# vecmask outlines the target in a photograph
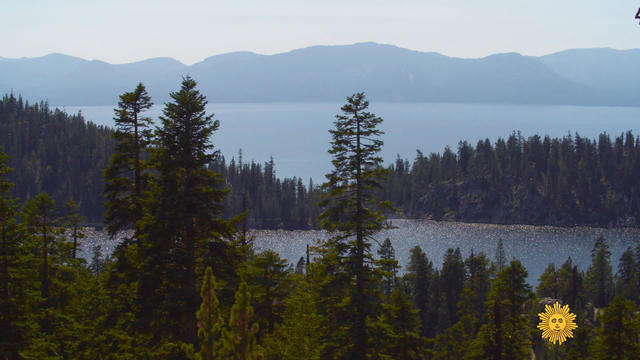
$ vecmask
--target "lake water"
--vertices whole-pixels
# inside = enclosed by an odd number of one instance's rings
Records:
[[[558,137],[577,132],[582,136],[594,138],[603,131],[615,136],[632,129],[635,135],[640,134],[640,107],[601,107],[432,103],[371,103],[370,111],[383,118],[382,128],[386,133],[382,138],[385,143],[381,153],[386,163],[392,162],[398,154],[403,158],[414,159],[418,149],[426,154],[442,151],[447,145],[456,151],[459,140],[467,140],[474,146],[478,140],[488,138],[493,141],[500,137],[506,138],[514,131],[520,131],[526,137],[536,134]],[[210,104],[206,109],[222,122],[220,128],[210,139],[228,160],[242,149],[244,161],[254,160],[263,163],[273,156],[278,177],[301,177],[306,180],[311,177],[317,182],[324,182],[324,176],[330,169],[330,157],[328,153],[330,137],[328,130],[333,128],[334,116],[339,113],[342,103],[229,103],[223,104]],[[86,119],[102,125],[113,126],[113,106],[82,106],[62,108],[69,113],[76,113],[81,110]],[[156,106],[148,111],[147,116],[156,119],[161,114],[162,106]]]
[[[424,153],[441,152],[447,145],[455,150],[460,139],[474,143],[487,137],[494,142],[499,137],[507,137],[514,131],[521,131],[524,137],[536,134],[558,137],[577,132],[582,136],[594,138],[603,131],[615,136],[631,129],[636,135],[640,134],[640,107],[598,107],[428,103],[372,103],[369,110],[383,118],[384,145],[382,154],[386,162],[392,162],[396,156],[413,159],[418,148]],[[507,257],[520,259],[529,271],[529,281],[535,284],[547,265],[552,262],[559,267],[569,256],[585,271],[590,263],[590,252],[597,237],[601,234],[608,239],[612,252],[612,263],[616,272],[618,259],[627,246],[636,246],[640,240],[640,229],[607,229],[488,225],[410,220],[393,220],[399,228],[381,232],[379,239],[390,238],[394,245],[398,259],[403,266],[408,262],[409,250],[415,245],[420,245],[437,267],[441,266],[443,256],[447,248],[460,247],[464,256],[468,256],[471,250],[478,252],[483,251],[493,258],[498,240],[502,237]],[[214,134],[211,141],[229,159],[242,149],[244,161],[266,162],[271,155],[275,159],[277,175],[281,177],[313,177],[316,182],[322,181],[330,168],[330,157],[328,152],[330,137],[328,132],[341,105],[337,103],[243,103],[239,104],[210,104],[206,109],[222,122],[219,131]],[[293,264],[304,254],[306,246],[328,235],[319,231],[252,231],[257,248],[274,250]],[[86,119],[102,125],[113,126],[113,106],[65,107],[70,114],[81,110]],[[92,243],[101,243],[109,253],[117,242],[105,239],[104,233],[92,232],[84,251],[85,256],[89,255]],[[147,115],[155,119],[161,114],[161,105],[149,110]]]
[[[580,227],[564,228],[545,226],[501,225],[443,222],[420,220],[393,220],[394,229],[386,230],[378,234],[377,239],[381,242],[386,236],[390,238],[395,249],[397,261],[405,268],[409,258],[410,249],[419,245],[436,267],[441,268],[443,256],[448,248],[460,248],[465,259],[473,249],[474,253],[484,252],[493,260],[498,240],[502,239],[507,260],[519,259],[529,272],[528,282],[536,285],[540,276],[549,263],[555,263],[558,269],[569,257],[585,272],[591,262],[591,250],[597,237],[601,235],[606,238],[611,250],[611,259],[614,275],[617,270],[618,259],[628,246],[636,247],[640,242],[640,229],[604,229]],[[253,230],[252,234],[256,248],[274,250],[294,265],[300,257],[305,255],[307,244],[314,245],[318,239],[325,239],[329,236],[324,231]],[[91,244],[102,244],[106,254],[112,251],[118,240],[109,240],[104,232],[91,231],[86,238],[82,253],[85,258],[90,258]],[[372,251],[377,250],[378,244],[373,244]]]

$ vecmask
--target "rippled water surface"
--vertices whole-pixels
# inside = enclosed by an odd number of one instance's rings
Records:
[[[394,229],[385,230],[377,235],[379,241],[390,238],[396,251],[396,256],[403,267],[408,262],[410,249],[418,244],[437,267],[441,267],[443,256],[447,249],[459,247],[464,257],[468,256],[472,249],[475,253],[484,252],[493,259],[499,238],[503,240],[505,252],[508,260],[515,258],[520,260],[529,272],[529,282],[535,284],[548,264],[553,262],[558,267],[570,256],[581,269],[586,271],[591,261],[591,250],[597,237],[601,235],[606,238],[612,253],[611,257],[614,274],[617,270],[617,263],[623,251],[629,246],[636,247],[640,242],[640,229],[602,229],[581,227],[565,228],[542,226],[480,224],[418,220],[393,220]],[[322,231],[255,230],[250,232],[258,249],[272,249],[293,264],[306,253],[306,244],[314,245],[318,239],[325,239],[329,236]],[[105,254],[110,253],[118,243],[118,239],[109,240],[103,231],[89,231],[83,249],[83,256],[90,258],[92,244],[101,244]],[[378,245],[374,243],[373,250],[377,249]]]

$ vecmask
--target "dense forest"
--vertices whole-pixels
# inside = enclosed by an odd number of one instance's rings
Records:
[[[93,223],[102,222],[104,212],[102,203],[103,171],[112,155],[115,142],[112,138],[112,130],[86,121],[81,114],[69,115],[57,109],[51,110],[45,102],[30,104],[19,97],[5,95],[0,102],[0,150],[10,156],[9,164],[14,170],[9,177],[15,184],[13,194],[23,200],[29,199],[41,192],[46,192],[59,204],[63,204],[70,198],[81,204],[81,213]]]
[[[439,269],[418,246],[411,250],[411,259],[401,275],[390,240],[373,248],[372,236],[383,228],[392,203],[378,198],[386,170],[380,166],[381,133],[377,128],[382,119],[366,111],[368,104],[362,92],[348,97],[332,131],[333,170],[320,188],[318,226],[330,232],[332,238],[320,242],[295,264],[288,264],[272,251],[257,252],[243,230],[251,203],[230,219],[225,218],[224,202],[238,187],[223,186],[225,177],[211,169],[218,155],[209,140],[219,124],[205,112],[206,100],[197,89],[195,80],[187,77],[165,106],[158,131],[151,135],[144,111],[151,102],[142,84],[121,96],[116,121],[115,150],[104,173],[106,220],[110,232],[132,227],[133,231],[106,260],[97,254],[90,263],[76,257],[75,247],[83,241],[79,208],[70,203],[68,213],[61,217],[54,199],[42,191],[22,204],[13,196],[8,156],[0,153],[0,359],[12,359],[500,359],[590,359],[635,359],[640,352],[640,247],[626,249],[614,274],[606,238],[593,239],[592,264],[581,270],[568,258],[562,266],[549,265],[535,290],[527,283],[527,271],[517,259],[507,261],[500,241],[494,254],[472,253],[464,259],[459,249],[448,249]],[[538,314],[555,301],[569,305],[579,327],[563,345],[554,345],[541,338]],[[242,164],[249,171],[258,165]]]
[[[423,154],[419,151],[413,163],[399,158],[387,168],[391,170],[378,196],[392,202],[401,212],[387,215],[416,218],[509,224],[615,226],[640,226],[640,185],[634,180],[640,177],[640,141],[631,131],[612,138],[607,134],[601,134],[596,141],[575,134],[559,138],[532,136],[526,139],[518,132],[492,143],[488,140],[479,141],[475,147],[465,141],[460,142],[456,151],[446,147],[442,153]],[[113,130],[84,121],[81,114],[69,115],[57,109],[53,111],[44,103],[30,104],[12,95],[6,95],[0,102],[0,150],[10,155],[9,164],[15,171],[9,177],[16,184],[12,194],[25,201],[42,191],[47,192],[59,205],[71,198],[81,205],[81,214],[92,224],[102,224],[104,217],[102,176],[116,145]],[[316,228],[320,210],[317,203],[322,190],[311,182],[298,177],[281,179],[275,176],[276,162],[272,159],[264,164],[243,161],[241,153],[227,162],[222,154],[211,161],[207,166],[225,179],[221,186],[232,190],[224,201],[224,216],[228,219],[246,210],[245,226],[249,228],[276,229],[303,229]]]
[[[391,175],[387,187],[386,197],[399,207],[406,216],[474,222],[564,225],[615,226],[640,226],[640,194],[640,139],[628,132],[612,139],[608,134],[600,134],[597,140],[568,135],[562,138],[532,136],[526,139],[519,133],[512,134],[507,140],[499,139],[493,144],[488,140],[479,141],[475,147],[465,141],[459,143],[457,153],[447,147],[441,155],[433,153],[427,156],[419,152],[412,165],[398,158],[391,168]]]

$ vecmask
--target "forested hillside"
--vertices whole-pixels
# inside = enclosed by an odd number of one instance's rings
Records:
[[[331,132],[332,171],[321,186],[319,226],[330,233],[293,266],[273,251],[257,251],[242,228],[242,212],[230,220],[223,218],[224,199],[243,187],[223,186],[224,178],[209,167],[216,153],[209,140],[220,124],[205,112],[207,102],[191,78],[185,78],[179,91],[171,93],[153,142],[146,138],[148,125],[141,112],[150,101],[142,84],[120,97],[115,151],[104,174],[108,231],[134,228],[109,258],[100,257],[98,247],[90,264],[76,256],[75,245],[84,241],[76,213],[61,217],[54,200],[43,191],[22,204],[13,197],[7,154],[0,154],[0,359],[58,360],[69,359],[283,360],[446,359],[572,359],[635,359],[640,351],[640,247],[629,247],[620,258],[618,269],[613,269],[607,238],[585,239],[594,242],[589,268],[580,270],[569,257],[562,265],[549,264],[535,291],[527,282],[528,272],[518,259],[507,260],[500,239],[493,254],[471,252],[465,259],[459,248],[446,250],[440,269],[419,246],[411,249],[408,264],[402,275],[389,238],[374,248],[374,236],[385,227],[389,203],[378,198],[376,188],[387,169],[380,167],[381,131],[377,128],[382,119],[366,111],[368,103],[361,92],[348,98]],[[558,315],[544,306],[557,303],[570,307],[564,320],[576,320],[577,328],[568,325],[555,333],[567,342],[554,345],[540,337]],[[260,177],[273,180],[271,162],[263,172],[248,164]]]
[[[474,146],[465,141],[459,143],[457,152],[447,147],[442,154],[418,154],[413,164],[398,158],[391,168],[391,175],[387,183],[386,197],[399,207],[406,216],[463,221],[511,224],[587,225],[592,226],[636,226],[640,225],[640,157],[640,140],[630,132],[612,138],[607,133],[594,140],[570,134],[562,138],[532,136],[526,139],[517,132],[492,144],[489,140],[480,141]]]
[[[57,109],[51,110],[47,104],[42,102],[30,104],[19,97],[12,95],[5,95],[0,101],[0,150],[9,156],[9,166],[15,170],[10,175],[11,181],[15,182],[14,194],[22,200],[27,200],[42,192],[47,192],[60,205],[64,204],[69,198],[81,204],[81,213],[91,222],[102,222],[103,218],[102,192],[103,182],[103,171],[112,155],[115,142],[112,138],[112,130],[86,121],[81,114],[68,114]]]
[[[209,168],[223,175],[227,186],[232,191],[225,200],[224,214],[227,218],[247,210],[246,227],[253,229],[306,229],[315,228],[317,218],[319,214],[318,197],[322,192],[319,187],[314,185],[312,179],[305,185],[302,178],[288,178],[280,179],[275,176],[275,163],[273,159],[262,165],[253,161],[246,163],[240,155],[237,161],[232,157],[228,164],[223,157],[212,163]]]
[[[527,224],[609,226],[640,226],[640,184],[636,181],[640,176],[640,140],[630,132],[613,137],[603,133],[596,139],[583,138],[577,134],[558,138],[534,136],[525,138],[517,132],[492,144],[488,139],[474,145],[461,141],[455,151],[447,147],[442,153],[423,154],[419,151],[413,163],[399,158],[389,166],[390,175],[383,185],[382,197],[392,202],[401,212],[392,216],[506,224]],[[69,115],[57,109],[52,112],[45,103],[30,104],[12,95],[5,95],[0,102],[0,149],[9,155],[9,164],[14,170],[10,179],[16,183],[13,193],[23,201],[44,190],[60,205],[70,198],[80,203],[82,213],[90,223],[101,223],[104,218],[102,173],[114,151],[113,130],[86,122],[80,114]],[[276,162],[272,159],[264,164],[244,161],[241,155],[227,160],[221,155],[208,164],[209,168],[221,174],[225,180],[220,186],[233,190],[224,201],[224,216],[228,218],[247,210],[245,223],[248,228],[277,229],[307,229],[315,227],[319,209],[317,204],[321,189],[301,177],[280,179],[275,176]]]
[[[20,97],[5,95],[0,101],[0,150],[9,156],[9,166],[14,169],[9,178],[17,185],[12,190],[14,195],[24,201],[43,191],[51,195],[57,204],[62,205],[70,198],[81,204],[81,214],[92,224],[101,224],[104,219],[103,194],[103,172],[114,150],[113,130],[87,121],[79,114],[68,114],[57,109],[52,110],[44,102],[31,104]],[[264,164],[242,162],[241,158],[227,161],[221,156],[209,166],[226,177],[225,186],[236,190],[225,200],[224,215],[230,217],[247,209],[246,225],[250,228],[264,228],[307,229],[313,227],[318,214],[317,201],[318,189],[311,183],[303,185],[301,178],[281,179],[275,177],[275,164],[273,160]]]

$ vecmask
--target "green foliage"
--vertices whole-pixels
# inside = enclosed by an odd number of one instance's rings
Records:
[[[381,189],[380,181],[386,172],[380,165],[382,161],[378,154],[383,144],[379,137],[384,133],[377,128],[383,119],[367,111],[369,104],[363,93],[357,93],[347,98],[347,103],[341,108],[343,115],[336,115],[335,128],[330,130],[332,137],[330,153],[333,157],[333,170],[326,176],[328,181],[321,186],[327,192],[320,204],[324,210],[319,219],[322,227],[332,233],[332,238],[322,244],[321,255],[328,268],[335,266],[346,272],[347,282],[335,281],[332,286],[344,287],[346,298],[344,303],[333,304],[344,308],[348,316],[342,319],[343,323],[334,323],[329,331],[334,332],[346,331],[345,335],[349,340],[349,344],[339,345],[341,351],[346,351],[343,356],[353,359],[365,359],[367,352],[367,319],[373,311],[376,302],[374,273],[369,264],[373,263],[370,247],[373,235],[381,230],[385,224],[385,218],[381,210],[391,210],[390,203],[378,200],[375,193]]]
[[[8,179],[16,184],[12,191],[14,196],[27,200],[42,192],[46,192],[61,206],[66,200],[72,198],[82,206],[80,212],[91,222],[102,223],[104,209],[102,195],[103,171],[113,152],[114,142],[111,136],[112,131],[105,127],[86,122],[81,113],[70,115],[58,109],[51,110],[45,102],[30,104],[12,95],[5,95],[0,101],[0,149],[10,157],[8,165],[15,169]]]
[[[611,253],[604,237],[601,236],[597,238],[592,251],[592,263],[587,271],[585,281],[585,289],[589,299],[595,307],[600,308],[606,307],[613,296],[613,286],[612,271],[609,258],[610,259]]]
[[[140,83],[133,92],[126,92],[120,95],[119,108],[115,110],[115,116],[116,131],[112,134],[116,144],[114,153],[104,172],[104,190],[106,214],[105,221],[110,234],[114,235],[117,231],[129,229],[142,219],[145,199],[149,196],[150,186],[149,163],[143,159],[148,157],[148,147],[152,140],[152,134],[149,128],[152,119],[142,116],[142,112],[150,108],[153,104],[145,89],[144,85]],[[137,224],[135,229],[139,230]]]
[[[208,167],[212,170],[218,172],[225,178],[225,186],[232,190],[224,203],[224,218],[230,218],[246,210],[246,226],[253,229],[308,229],[316,227],[316,220],[320,212],[317,202],[322,189],[313,184],[311,178],[307,186],[304,185],[301,178],[287,178],[281,179],[276,177],[276,166],[273,158],[262,165],[253,161],[244,163],[240,152],[237,161],[234,157],[227,163],[224,157],[220,156]]]
[[[631,301],[627,300],[620,296],[616,296],[606,309],[602,318],[602,327],[596,330],[597,337],[594,342],[591,351],[594,359],[608,359],[612,360],[633,359],[637,359],[640,352],[640,343],[638,337],[640,333],[640,317],[637,306]]]
[[[21,229],[17,220],[18,210],[17,201],[12,196],[10,191],[14,185],[8,179],[8,175],[12,169],[7,166],[8,156],[0,151],[0,283],[1,288],[0,299],[0,358],[14,359],[18,357],[18,352],[23,345],[25,326],[24,321],[29,311],[26,293],[25,284],[31,276],[28,270],[33,259],[25,249],[24,244],[21,240]]]
[[[256,344],[256,338],[259,328],[258,323],[252,323],[254,313],[253,308],[250,304],[251,300],[251,296],[248,289],[248,285],[242,281],[235,296],[235,303],[232,308],[229,320],[228,329],[223,330],[223,346],[222,350],[223,358],[233,360],[248,360],[259,359],[263,350]]]
[[[294,290],[287,299],[282,323],[278,326],[273,334],[265,338],[265,359],[274,360],[321,359],[320,352],[322,335],[323,317],[319,315],[316,308],[319,297],[314,294],[310,285],[305,277],[296,274],[294,282]]]
[[[386,297],[390,297],[393,291],[396,287],[397,279],[397,272],[400,267],[395,257],[395,251],[389,238],[385,238],[384,242],[380,246],[377,252],[380,258],[377,261],[378,267],[383,277],[382,284],[382,292]]]
[[[553,299],[558,299],[559,292],[558,277],[558,271],[556,271],[555,264],[551,263],[547,267],[541,276],[540,275],[539,283],[536,290],[538,297],[549,297]]]
[[[73,260],[77,259],[78,241],[86,237],[85,236],[82,226],[82,224],[85,219],[80,213],[80,205],[76,203],[73,199],[68,199],[65,204],[66,213],[67,211],[65,222],[65,227],[69,229],[70,234],[73,243],[71,256]]]
[[[253,306],[255,310],[256,315],[259,320],[260,330],[258,337],[260,339],[266,334],[271,334],[274,330],[274,326],[281,321],[284,310],[284,299],[288,293],[289,287],[287,264],[286,260],[281,259],[277,253],[271,250],[266,250],[252,257],[247,267],[246,274],[246,278],[251,290]]]
[[[446,147],[442,153],[433,153],[428,156],[419,151],[412,164],[399,158],[389,167],[391,176],[385,183],[384,198],[391,201],[405,216],[472,222],[532,224],[607,226],[639,226],[637,198],[640,194],[640,185],[636,180],[640,175],[640,140],[629,131],[612,139],[607,133],[600,134],[597,141],[571,134],[561,138],[533,136],[525,139],[519,132],[511,134],[506,140],[501,138],[492,143],[487,139],[481,140],[474,146],[465,141],[460,141],[457,153]]]
[[[431,300],[434,296],[431,292],[435,287],[433,286],[434,280],[433,266],[419,246],[417,246],[411,249],[409,263],[407,267],[407,273],[404,275],[403,280],[412,296],[415,306],[418,310],[418,314],[421,324],[422,334],[430,337],[434,336],[437,324],[437,313],[431,306]]]
[[[618,282],[616,287],[618,294],[622,295],[625,299],[633,301],[637,304],[640,300],[639,296],[640,290],[640,268],[637,263],[632,249],[629,247],[622,255],[619,262],[618,277],[617,275]]]
[[[458,321],[457,308],[463,288],[466,274],[465,267],[459,248],[453,249],[449,248],[444,256],[442,268],[440,272],[440,282],[446,285],[442,292],[443,299],[442,300],[444,316],[445,321],[438,325],[441,329],[450,326]]]
[[[153,190],[153,202],[145,209],[140,231],[138,255],[140,259],[137,317],[146,330],[155,336],[165,336],[176,342],[194,343],[196,339],[196,323],[193,315],[198,307],[199,301],[197,281],[206,264],[216,269],[216,277],[226,282],[233,279],[219,272],[225,267],[238,264],[225,257],[230,253],[228,241],[234,232],[233,224],[222,219],[222,203],[228,191],[220,188],[222,180],[220,175],[208,169],[207,165],[215,159],[218,153],[213,148],[210,137],[219,126],[219,122],[206,113],[207,100],[196,88],[196,81],[186,76],[179,91],[171,93],[172,102],[166,103],[161,117],[162,127],[157,130],[157,147],[151,155],[157,176]]]
[[[370,348],[376,349],[372,358],[377,359],[422,359],[422,345],[420,322],[417,309],[415,309],[411,301],[402,290],[396,289],[392,293],[387,302],[383,304],[381,313],[373,320],[371,320],[371,339]]]
[[[476,359],[529,359],[529,335],[527,329],[526,318],[522,316],[523,306],[532,296],[530,287],[526,282],[527,272],[518,260],[514,260],[501,272],[497,276],[489,293],[489,299],[487,303],[488,317],[488,322],[481,326],[470,350],[469,358]]]
[[[202,302],[199,309],[196,314],[200,349],[199,353],[193,353],[193,346],[187,347],[187,352],[191,360],[213,360],[218,359],[222,344],[220,338],[224,323],[219,305],[219,302],[215,294],[215,279],[211,268],[207,266],[202,284],[201,293]]]

